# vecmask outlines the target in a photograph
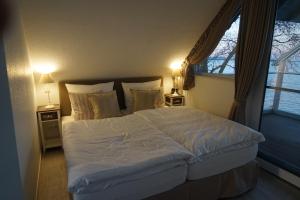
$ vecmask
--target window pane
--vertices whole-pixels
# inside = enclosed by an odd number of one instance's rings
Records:
[[[273,64],[275,61],[270,60],[272,61],[270,61],[269,72],[267,80],[267,86],[271,86],[275,87],[276,83],[276,79],[277,75],[276,68]]]
[[[277,14],[277,18],[275,23],[270,63],[264,105],[264,110],[261,121],[261,132],[265,135],[266,141],[259,144],[259,156],[268,161],[299,176],[300,176],[300,162],[299,155],[294,152],[299,152],[300,142],[300,56],[300,18],[295,18],[295,16],[299,16],[300,12],[299,8],[300,1],[295,1],[287,0],[285,1],[280,1]]]
[[[271,110],[273,106],[274,93],[274,89],[266,89],[265,100],[264,106],[264,110],[267,111]]]
[[[283,111],[289,113],[300,116],[300,93],[295,93],[291,92],[281,91],[280,99],[279,103],[279,107],[278,109],[279,111]]]
[[[298,90],[300,90],[300,74],[285,74],[283,80],[283,82],[282,87],[284,88],[288,88]]]
[[[201,63],[197,65],[195,65],[195,73],[198,74],[202,73],[221,74],[234,74],[235,60],[235,49],[237,42],[239,27],[240,22],[240,18],[238,17],[232,24],[230,28],[226,31],[224,35],[220,41],[218,45],[210,56],[205,60]]]

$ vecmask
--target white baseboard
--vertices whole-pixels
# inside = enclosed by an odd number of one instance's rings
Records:
[[[41,165],[42,153],[40,153],[39,160],[37,176],[36,184],[35,191],[35,195],[34,200],[38,200],[38,196],[39,184],[40,175]]]
[[[261,168],[262,167],[264,169],[277,176],[294,185],[299,188],[300,188],[300,177],[297,176],[291,173],[286,170],[282,169],[275,165],[271,163],[260,158],[256,158]]]

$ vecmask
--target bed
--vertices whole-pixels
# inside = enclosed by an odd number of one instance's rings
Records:
[[[249,128],[232,121],[204,112],[198,109],[183,107],[169,107],[167,108],[138,111],[135,114],[140,116],[180,144],[193,153],[194,156],[188,160],[189,168],[188,180],[195,180],[209,176],[215,175],[243,165],[255,159],[257,152],[257,144],[264,141],[264,137],[259,133]]]
[[[99,120],[84,120],[69,122],[64,122],[63,129],[63,142],[68,170],[68,190],[73,193],[74,199],[96,199],[95,197],[100,196],[104,199],[139,199],[171,189],[184,182],[187,174],[187,166],[185,160],[191,156],[191,153],[157,129],[153,128],[147,121],[135,115],[129,115],[119,118],[110,118]],[[130,188],[139,188],[139,190],[130,190]]]
[[[73,122],[70,112],[70,103],[64,84],[69,81],[59,83],[63,120],[63,135],[64,147],[68,168],[69,190],[72,194],[74,199],[80,200],[95,199],[213,199],[236,196],[254,187],[257,180],[257,166],[255,159],[257,152],[257,144],[265,139],[262,135],[252,130],[229,121],[198,110],[186,108],[168,108],[140,111],[123,117],[100,120],[93,120]],[[114,79],[120,108],[125,108],[124,95],[120,85],[121,81],[130,82],[142,82],[156,80],[161,77],[146,77],[144,78]],[[129,148],[122,146],[113,147],[109,149],[105,148],[124,136],[124,131],[126,136],[132,136],[133,141]],[[73,81],[70,83],[93,84],[112,80]],[[101,159],[101,165],[84,166],[81,170],[82,163],[92,163]],[[224,134],[217,133],[232,133],[238,130],[241,134],[240,138],[235,132],[235,137],[228,137]],[[138,143],[146,143],[147,148],[141,150]],[[129,161],[132,157],[136,159],[123,166],[124,159]],[[129,152],[119,158],[117,152]],[[216,134],[205,140],[204,136]],[[81,133],[90,131],[90,136]],[[158,151],[163,147],[164,154]],[[147,146],[148,141],[157,141],[151,143]],[[156,142],[161,145],[155,147]],[[106,169],[99,172],[99,168]],[[87,174],[81,173],[88,170]],[[117,172],[113,166],[117,166]],[[205,130],[199,132],[194,130]],[[109,154],[107,157],[103,156]]]

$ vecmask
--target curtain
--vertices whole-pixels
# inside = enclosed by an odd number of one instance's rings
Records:
[[[252,88],[264,68],[262,65],[266,65],[266,58],[270,56],[272,38],[275,19],[277,6],[277,0],[244,0],[241,9],[240,26],[236,53],[235,76],[235,98],[229,116],[230,119],[240,123],[245,124],[246,112],[247,99]]]
[[[3,31],[8,22],[9,15],[8,6],[8,2],[6,1],[0,1],[0,35],[4,34],[3,33]]]
[[[228,0],[223,6],[216,16],[205,31],[201,36],[189,54],[186,58],[182,66],[183,70],[182,74],[184,78],[183,81],[183,90],[189,90],[195,86],[195,76],[194,72],[193,65],[200,63],[211,54],[218,44],[225,32],[230,26],[232,23],[234,18],[238,15],[240,6],[242,0]]]

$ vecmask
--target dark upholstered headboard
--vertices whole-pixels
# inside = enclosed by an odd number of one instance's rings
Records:
[[[80,80],[60,81],[59,84],[59,94],[61,110],[62,116],[66,116],[71,115],[71,105],[67,89],[65,85],[66,83],[69,84],[75,84],[90,85],[100,83],[110,82],[114,81],[114,90],[116,90],[118,101],[121,110],[126,108],[124,93],[122,87],[122,82],[128,82],[126,83],[134,82],[138,83],[139,82],[153,81],[156,80],[161,79],[162,81],[161,85],[163,85],[163,80],[161,76],[153,76],[151,77],[144,77],[124,78],[109,79],[91,80]]]

